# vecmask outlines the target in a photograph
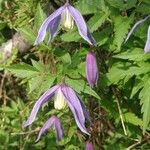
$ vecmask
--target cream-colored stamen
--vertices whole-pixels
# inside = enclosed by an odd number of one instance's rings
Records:
[[[57,93],[55,94],[54,101],[54,105],[55,109],[56,109],[60,110],[65,108],[67,103],[66,104],[66,100],[64,96],[61,91],[61,89],[58,89]]]
[[[65,11],[64,9],[64,11],[61,15],[61,23],[62,27],[66,30],[72,29],[74,25],[74,21],[67,8]]]

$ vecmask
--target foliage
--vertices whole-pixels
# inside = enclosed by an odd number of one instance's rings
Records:
[[[61,111],[53,109],[53,102],[47,103],[40,111],[36,120],[32,126],[25,130],[21,128],[22,123],[26,120],[35,102],[41,94],[55,84],[60,83],[65,77],[65,82],[76,91],[86,105],[93,119],[93,126],[91,127],[87,124],[88,129],[91,134],[90,140],[94,145],[95,149],[112,149],[116,150],[129,149],[149,149],[150,129],[150,78],[150,54],[144,54],[144,46],[146,42],[148,26],[150,22],[149,20],[140,26],[126,44],[124,41],[130,29],[137,21],[150,14],[150,0],[90,0],[70,1],[83,15],[97,43],[97,47],[91,47],[80,37],[76,27],[66,32],[60,28],[56,36],[48,46],[47,43],[48,36],[45,41],[37,46],[33,46],[39,28],[46,16],[65,3],[65,1],[29,0],[14,0],[10,1],[4,0],[0,0],[0,44],[8,40],[15,32],[19,32],[32,47],[26,52],[20,54],[18,50],[13,50],[13,54],[4,64],[0,64],[0,75],[1,80],[0,91],[0,127],[0,149],[36,149],[60,149],[73,150],[84,149],[86,138],[78,129],[76,125],[73,117],[69,110],[67,109]],[[52,114],[56,114],[60,117],[65,133],[65,138],[56,145],[54,132],[50,131],[42,137],[39,143],[34,143],[40,127],[42,126],[45,120],[49,118]],[[96,52],[99,71],[99,80],[97,86],[93,90],[88,84],[86,80],[85,65],[85,58],[88,51],[92,50]],[[127,135],[124,134],[124,129],[127,133]]]

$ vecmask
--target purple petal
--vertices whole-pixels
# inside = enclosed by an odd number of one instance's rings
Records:
[[[96,44],[96,42],[92,35],[91,35],[87,26],[84,20],[84,19],[79,11],[70,5],[68,5],[67,8],[74,20],[77,26],[79,33],[83,39],[85,39],[89,44],[94,45]]]
[[[37,138],[35,142],[38,142],[43,134],[50,128],[52,127],[53,124],[54,126],[54,122],[55,118],[52,116],[53,117],[49,118],[40,130],[40,131]]]
[[[40,43],[44,40],[46,33],[47,30],[49,26],[50,25],[52,24],[50,23],[56,19],[57,21],[55,21],[56,23],[58,20],[58,18],[57,17],[61,15],[62,11],[66,8],[66,5],[65,5],[61,7],[54,12],[44,21],[39,30],[37,38],[34,44],[36,45]],[[54,32],[54,30],[52,29],[50,30]]]
[[[150,26],[149,26],[147,35],[147,39],[144,50],[146,52],[144,53],[150,52]]]
[[[60,121],[59,120],[56,116],[53,116],[49,119],[48,119],[46,123],[45,123],[41,129],[35,142],[38,142],[43,134],[50,128],[53,126],[55,126],[56,131],[57,135],[57,140],[61,140],[63,136],[63,132]]]
[[[58,141],[62,139],[63,137],[63,130],[60,122],[58,118],[55,118],[55,127],[57,135],[57,139]]]
[[[85,119],[83,111],[81,106],[80,101],[76,95],[76,93],[69,87],[65,85],[63,85],[61,89],[62,89],[62,93],[63,93],[66,99],[70,109],[71,109],[72,112],[75,118],[75,120],[77,124],[81,131],[89,135],[90,135],[87,131],[85,127]]]
[[[126,43],[127,41],[135,30],[143,23],[149,18],[150,18],[150,15],[146,17],[145,18],[140,20],[136,23],[135,24],[131,29],[128,34],[126,39],[125,40]]]
[[[84,150],[94,150],[93,145],[92,143],[87,142],[86,145],[86,149]]]
[[[81,107],[82,105],[83,112],[86,118],[90,123],[91,124],[92,123],[92,119],[84,104],[80,99]]]
[[[97,84],[98,76],[98,71],[96,57],[94,52],[89,52],[86,57],[86,74],[87,80],[90,86],[92,87]]]
[[[48,28],[50,31],[50,36],[48,41],[48,45],[49,44],[51,40],[56,34],[57,29],[61,19],[61,15],[58,16],[49,23]]]
[[[38,100],[35,104],[27,121],[23,123],[22,127],[24,128],[31,124],[32,124],[33,120],[34,121],[37,114],[37,113],[42,105],[50,98],[54,95],[55,91],[59,88],[60,85],[57,85],[53,87],[46,91]]]

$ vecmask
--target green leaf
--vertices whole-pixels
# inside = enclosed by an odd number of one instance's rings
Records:
[[[38,30],[43,22],[46,18],[46,15],[43,11],[41,7],[40,2],[37,6],[37,8],[34,19],[34,23],[37,30]]]
[[[38,88],[39,90],[38,89],[39,95],[44,92],[52,86],[56,78],[56,76],[52,76],[48,75],[46,76],[45,76],[43,81],[42,82],[41,86]]]
[[[119,10],[122,9],[120,10],[129,9],[136,6],[137,0],[124,0],[126,1],[122,0],[109,0],[105,1],[107,2],[112,6],[119,9]]]
[[[61,40],[65,42],[78,42],[80,39],[81,38],[79,34],[76,30],[71,30],[61,35]]]
[[[40,87],[41,87],[41,85],[43,80],[43,76],[36,76],[32,78],[28,81],[29,85],[29,93],[33,92],[34,90]]]
[[[124,114],[123,115],[126,123],[127,122],[137,126],[139,125],[140,126],[144,125],[143,124],[142,120],[135,115],[134,113],[128,112]]]
[[[46,71],[45,70],[45,68],[44,64],[42,64],[39,60],[39,62],[32,59],[31,61],[33,66],[39,71],[42,72]]]
[[[36,36],[32,29],[28,26],[24,27],[18,29],[21,35],[31,44],[33,44],[36,38]]]
[[[144,82],[138,79],[136,79],[135,82],[134,87],[133,85],[132,91],[130,97],[130,98],[134,98],[133,97],[141,88],[143,88],[144,84],[142,83]]]
[[[115,58],[125,59],[126,61],[126,59],[134,61],[144,61],[150,58],[150,54],[145,54],[143,49],[139,48],[134,48],[136,49],[128,50],[127,51],[113,56]]]
[[[71,64],[71,57],[69,53],[66,53],[59,58],[64,64]]]
[[[105,79],[108,85],[112,84],[116,84],[117,83],[121,80],[128,76],[128,80],[125,81],[127,82],[132,76],[136,75],[139,75],[144,74],[148,72],[150,72],[149,63],[142,63],[140,64],[139,62],[139,66],[132,66],[128,64],[124,65],[126,64],[116,63],[118,64],[113,64],[112,68],[109,71],[106,75],[105,77],[104,75],[104,81]]]
[[[100,100],[100,97],[99,96],[93,89],[86,85],[84,81],[80,80],[81,81],[73,80],[66,78],[65,82],[76,91],[79,93],[83,92],[84,93],[91,95]]]
[[[121,16],[115,17],[114,22],[114,33],[115,31],[114,44],[117,46],[117,50],[120,50],[122,43],[123,43],[127,33],[128,33],[128,31],[130,27],[130,25],[133,21],[133,15],[128,18],[129,17],[123,17]]]
[[[38,74],[39,73],[37,69],[36,70],[33,66],[26,64],[16,64],[14,65],[13,65],[6,67],[7,70],[11,72],[11,73],[16,75],[17,77],[24,78],[29,78],[34,76]]]
[[[105,14],[104,12],[96,13],[88,22],[91,33],[92,32],[96,31],[104,22],[105,22],[109,15],[110,14],[108,10]]]
[[[149,124],[150,120],[150,93],[149,95],[150,89],[150,80],[147,80],[144,85],[144,87],[141,91],[139,97],[141,100],[140,102],[142,106],[141,111],[143,114],[143,134],[144,134]]]
[[[101,8],[100,1],[98,0],[79,0],[81,1],[77,2],[76,7],[82,14],[90,14],[95,13]]]

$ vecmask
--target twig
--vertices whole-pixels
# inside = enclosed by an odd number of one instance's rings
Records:
[[[2,98],[2,94],[4,82],[6,76],[6,72],[4,72],[4,73],[1,80],[0,87],[0,100]]]
[[[127,148],[127,150],[131,150],[132,149],[140,144],[146,140],[142,140],[144,141],[138,141]]]
[[[118,101],[116,101],[119,112],[119,114],[121,121],[122,127],[125,135],[127,135],[127,131],[124,123],[123,114],[121,110],[120,104],[119,103],[119,99],[117,94],[113,86],[112,89],[113,92],[116,97],[116,100]]]
[[[37,132],[41,129],[39,127],[37,128],[34,130],[33,130],[26,132],[15,133],[11,133],[11,135],[22,135],[31,134],[35,132]]]
[[[122,126],[124,131],[124,134],[127,135],[127,133],[126,128],[124,123],[123,116],[120,105],[118,99],[116,100],[118,101],[116,101],[119,112],[120,117]]]

